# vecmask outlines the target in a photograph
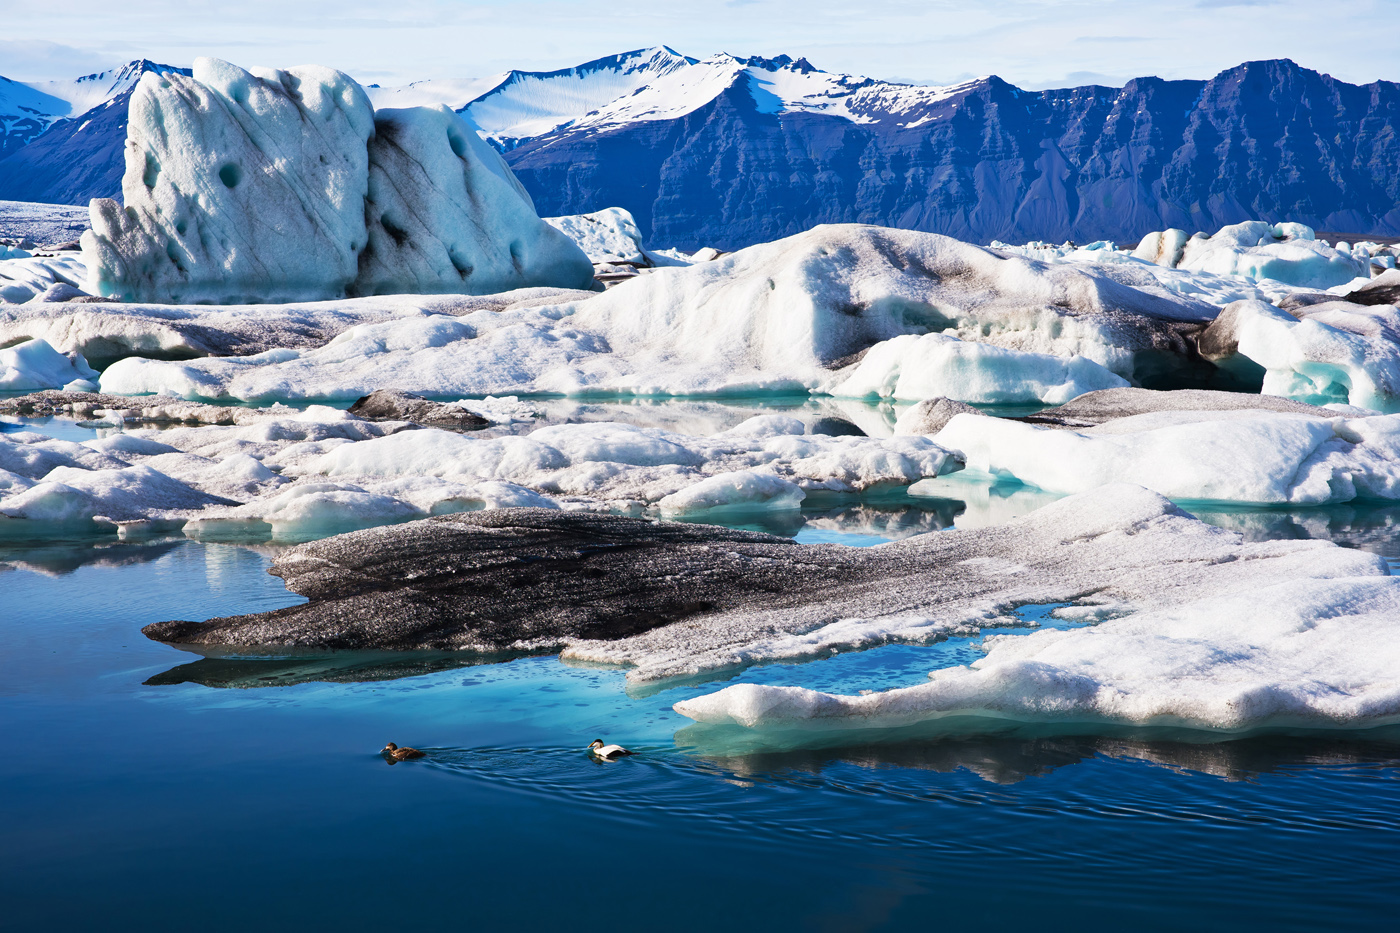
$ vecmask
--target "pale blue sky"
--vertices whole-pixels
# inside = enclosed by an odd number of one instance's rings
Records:
[[[172,64],[187,64],[198,55],[214,55],[245,65],[329,64],[365,82],[402,83],[420,78],[484,76],[511,67],[551,70],[622,50],[662,44],[697,57],[723,50],[742,55],[802,54],[824,70],[927,83],[947,83],[989,72],[1029,88],[1120,82],[1138,74],[1201,79],[1245,60],[1285,57],[1352,82],[1400,78],[1400,0],[1185,0],[1004,0],[994,3],[935,0],[692,0],[685,2],[602,3],[561,0],[374,0],[127,0],[67,0],[57,3],[0,0],[0,75],[22,80],[69,78],[141,56]]]

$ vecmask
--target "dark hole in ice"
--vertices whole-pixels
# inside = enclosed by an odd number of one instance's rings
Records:
[[[160,165],[153,155],[147,152],[145,170],[143,174],[143,184],[149,188],[153,188],[156,183],[160,170]]]
[[[824,417],[813,423],[810,428],[810,433],[814,435],[837,436],[867,436],[865,432],[855,424],[845,419],[834,417]]]
[[[227,188],[231,189],[240,183],[242,175],[241,169],[235,163],[228,163],[221,167],[218,174],[221,181]]]
[[[403,246],[411,238],[408,232],[394,223],[387,215],[380,216],[380,223],[384,230],[394,241],[397,246]]]
[[[466,153],[467,145],[465,140],[458,134],[449,131],[447,135],[450,146],[455,155],[461,158],[466,158]]]

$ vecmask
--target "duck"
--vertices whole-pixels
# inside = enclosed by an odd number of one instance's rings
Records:
[[[409,747],[400,747],[390,741],[381,751],[381,755],[385,756],[393,761],[401,761],[425,757],[425,753],[416,749]]]
[[[595,739],[588,747],[589,751],[595,756],[604,760],[610,760],[635,753],[619,745],[613,744],[605,744],[602,739]]]

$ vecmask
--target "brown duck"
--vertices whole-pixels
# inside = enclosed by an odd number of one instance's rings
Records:
[[[425,757],[425,753],[416,749],[409,747],[400,747],[390,741],[380,753],[392,762],[414,759]]]

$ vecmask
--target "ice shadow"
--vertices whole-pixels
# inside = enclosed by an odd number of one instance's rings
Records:
[[[146,680],[144,686],[171,686],[190,684],[222,689],[248,689],[290,686],[314,682],[344,684],[399,680],[463,668],[498,663],[528,656],[528,652],[498,653],[376,651],[372,652],[327,652],[305,657],[206,657],[171,668]]]

